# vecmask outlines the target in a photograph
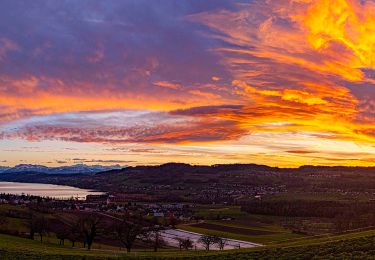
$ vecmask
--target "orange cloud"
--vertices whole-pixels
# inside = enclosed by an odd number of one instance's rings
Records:
[[[173,89],[180,89],[181,87],[181,85],[179,84],[174,83],[165,81],[157,81],[159,82],[154,82],[154,85],[161,87],[163,87]]]
[[[24,79],[16,79],[6,78],[0,79],[0,102],[2,110],[0,114],[0,122],[8,121],[34,115],[45,115],[57,113],[87,111],[119,110],[124,109],[143,109],[158,111],[168,111],[206,104],[207,100],[201,98],[206,96],[217,98],[211,101],[212,104],[220,104],[224,101],[220,96],[196,90],[191,90],[190,93],[182,91],[180,85],[167,82],[159,82],[155,83],[158,87],[162,87],[179,90],[175,95],[163,95],[159,92],[155,95],[150,95],[128,91],[120,92],[111,85],[104,85],[99,89],[95,86],[88,83],[76,83],[72,86],[69,86],[64,82],[58,79],[44,78],[38,78],[33,75]],[[49,86],[44,90],[43,85]]]
[[[203,24],[207,27],[203,32],[214,45],[209,50],[223,67],[222,72],[207,70],[201,83],[185,75],[188,69],[201,77],[201,71],[193,66],[185,67],[180,71],[169,70],[167,59],[156,58],[152,55],[136,66],[127,66],[128,76],[119,80],[111,78],[111,68],[100,74],[97,82],[28,75],[23,78],[0,78],[0,123],[28,116],[82,111],[95,112],[106,110],[124,110],[128,109],[162,111],[166,114],[178,117],[179,122],[158,122],[151,126],[141,117],[137,126],[121,126],[83,127],[79,125],[27,125],[12,134],[4,132],[1,138],[21,138],[35,141],[47,139],[79,142],[121,144],[137,143],[154,145],[169,144],[173,151],[191,146],[210,155],[207,159],[218,158],[226,162],[253,160],[267,163],[273,159],[275,164],[296,165],[310,162],[328,164],[338,162],[349,165],[358,164],[368,165],[374,162],[375,124],[374,104],[375,92],[375,81],[371,75],[375,73],[375,4],[369,1],[353,0],[255,0],[232,9],[218,9],[188,16],[186,21]],[[87,59],[94,65],[105,61],[106,57],[100,48]],[[0,49],[0,59],[9,52],[19,48],[14,43],[0,39],[5,48]],[[360,159],[354,159],[356,153]],[[171,74],[173,79],[166,79]]]
[[[239,4],[237,10],[233,11],[224,10],[188,16],[189,20],[202,23],[219,33],[207,35],[219,39],[234,47],[222,47],[215,49],[234,76],[232,84],[235,88],[234,93],[242,97],[236,102],[244,105],[242,113],[226,114],[225,117],[238,120],[243,127],[249,128],[252,132],[277,131],[306,131],[320,133],[331,133],[330,138],[366,143],[375,141],[373,131],[375,120],[367,117],[364,123],[363,108],[359,111],[359,106],[363,102],[346,86],[358,82],[373,82],[361,70],[366,69],[373,69],[374,59],[375,38],[372,33],[375,28],[375,4],[367,2],[343,0],[293,1],[255,1],[249,4]],[[274,122],[288,122],[292,124],[264,128],[262,125]]]
[[[375,29],[375,7],[374,3],[367,1],[363,2],[347,0],[320,0],[318,1],[308,1],[309,5],[305,13],[293,15],[293,19],[297,22],[306,33],[309,44],[316,50],[332,57],[332,61],[326,61],[325,65],[346,79],[351,80],[362,80],[364,77],[359,68],[374,68],[375,64],[375,57],[373,51],[375,42],[375,38],[372,33]],[[340,53],[336,50],[341,47]]]

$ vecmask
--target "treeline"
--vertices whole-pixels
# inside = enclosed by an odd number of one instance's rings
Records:
[[[295,200],[291,201],[283,200],[278,201],[253,201],[241,204],[241,210],[253,214],[254,214],[295,217],[315,217],[332,218],[346,213],[353,212],[358,215],[369,214],[375,214],[375,202],[352,202],[330,201],[301,200]]]
[[[95,213],[88,213],[82,212],[68,218],[56,218],[37,212],[32,212],[27,221],[27,226],[29,230],[29,238],[33,240],[37,237],[42,243],[44,237],[53,234],[58,238],[60,245],[64,245],[66,240],[70,241],[72,247],[76,247],[78,241],[84,248],[91,249],[94,242],[112,245],[123,246],[129,253],[135,244],[142,244],[145,246],[152,247],[155,252],[166,244],[160,234],[164,230],[163,226],[156,225],[151,221],[146,220],[140,216],[136,217],[124,216],[121,218],[117,218],[105,216]]]

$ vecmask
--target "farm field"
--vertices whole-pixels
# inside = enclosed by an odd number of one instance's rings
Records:
[[[274,234],[274,232],[270,231],[260,230],[245,228],[222,225],[211,223],[197,223],[199,224],[194,224],[190,226],[200,228],[207,229],[216,230],[221,232],[234,233],[242,235],[250,235],[248,236],[255,235],[267,235]]]
[[[195,210],[197,214],[206,220],[200,222],[186,225],[178,225],[178,228],[188,231],[193,232],[216,235],[224,237],[252,242],[254,243],[265,244],[283,241],[291,239],[306,237],[303,235],[294,233],[290,230],[283,227],[279,224],[284,218],[276,216],[270,216],[249,214],[240,210],[240,206],[230,206],[226,207],[213,205],[209,206],[205,205],[206,206],[198,206]],[[222,217],[227,218],[227,220],[221,220]]]
[[[232,227],[207,224],[205,224],[211,228],[205,228],[188,225],[179,225],[178,228],[188,231],[193,232],[204,234],[217,235],[217,236],[246,241],[256,243],[263,244],[267,244],[277,242],[281,242],[286,240],[304,237],[304,236],[290,232],[278,232],[260,235],[252,234],[253,235],[245,234],[240,234],[227,232],[223,231],[231,228]],[[257,232],[255,229],[254,232]],[[258,231],[263,232],[265,231]]]

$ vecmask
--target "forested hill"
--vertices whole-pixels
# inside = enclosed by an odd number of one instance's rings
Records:
[[[327,189],[334,188],[359,189],[369,189],[375,187],[375,167],[334,167],[312,166],[303,166],[299,168],[281,168],[252,164],[231,164],[207,166],[194,166],[187,164],[173,163],[169,163],[158,166],[142,166],[130,167],[87,175],[77,174],[50,174],[37,172],[33,171],[0,173],[0,181],[7,181],[28,182],[62,184],[107,191],[127,191],[132,188],[158,186],[158,187],[167,186],[171,189],[199,189],[211,187],[234,189],[237,185],[238,188],[259,186],[264,187],[280,187],[285,186],[288,190],[303,187],[304,189],[317,188]],[[330,181],[326,181],[328,177]],[[332,181],[333,177],[336,181]]]
[[[7,181],[60,184],[71,185],[79,187],[99,189],[105,191],[121,191],[123,186],[132,183],[138,186],[150,184],[159,185],[173,185],[194,184],[219,183],[223,180],[229,180],[233,178],[238,178],[244,175],[261,175],[267,173],[270,177],[275,173],[281,172],[281,169],[262,165],[250,164],[217,165],[209,166],[193,166],[188,164],[174,163],[170,163],[157,166],[142,166],[130,167],[101,172],[94,174],[87,175],[77,174],[50,174],[34,171],[25,171],[0,173],[0,181]]]

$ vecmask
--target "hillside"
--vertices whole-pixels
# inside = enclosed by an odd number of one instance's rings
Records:
[[[211,203],[214,199],[220,202],[225,198],[231,198],[228,202],[233,201],[232,197],[241,196],[250,197],[259,193],[273,194],[288,191],[288,193],[316,193],[321,192],[328,193],[347,192],[345,193],[362,192],[373,193],[375,186],[375,167],[328,167],[306,166],[288,169],[251,164],[244,164],[201,166],[195,166],[184,164],[171,163],[158,166],[140,166],[89,174],[50,174],[32,171],[0,173],[0,181],[34,182],[41,183],[61,184],[109,192],[126,192],[136,193],[141,191],[153,194],[165,195],[170,198],[172,193],[174,199],[182,201],[191,199]],[[203,191],[209,191],[213,194],[217,194],[215,198],[205,198],[193,195]]]

